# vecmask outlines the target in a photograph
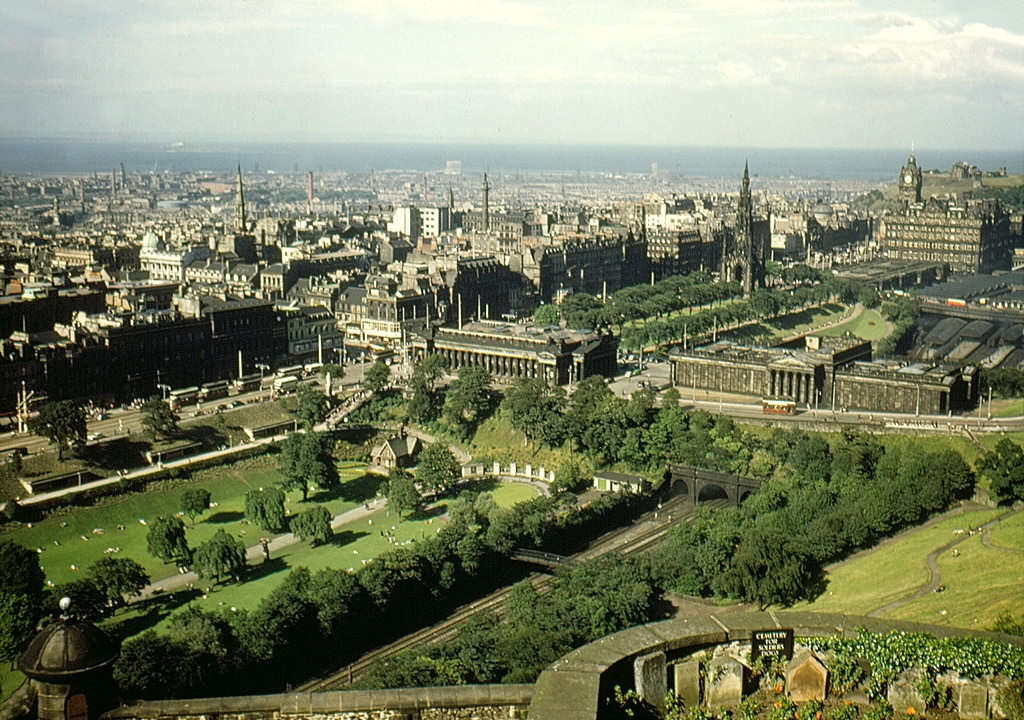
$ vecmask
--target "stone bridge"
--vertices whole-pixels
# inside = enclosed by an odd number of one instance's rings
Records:
[[[673,496],[680,495],[687,497],[693,505],[718,499],[728,499],[732,505],[740,505],[746,497],[760,488],[762,481],[758,479],[701,469],[692,466],[672,464],[669,469],[668,493]]]

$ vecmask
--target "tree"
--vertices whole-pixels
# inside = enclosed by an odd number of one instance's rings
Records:
[[[433,392],[437,383],[444,375],[448,368],[448,363],[444,356],[438,353],[430,353],[424,357],[414,371],[414,377],[417,373],[425,380],[428,391]]]
[[[39,563],[38,554],[20,545],[4,541],[0,546],[0,660],[12,661],[34,636],[37,622],[41,614],[44,582],[45,577]]]
[[[135,596],[140,595],[142,591],[149,583],[149,575],[139,563],[127,557],[119,558],[106,556],[94,562],[88,569],[88,575],[107,599],[109,606],[116,608],[124,604],[124,596]]]
[[[58,460],[63,461],[63,452],[66,447],[79,447],[85,444],[87,427],[87,414],[83,407],[69,400],[47,403],[40,408],[39,415],[29,421],[30,430],[34,433],[51,441],[58,448]]]
[[[367,389],[376,394],[382,391],[389,385],[390,379],[390,370],[387,364],[382,361],[378,360],[365,372],[364,379],[365,385]]]
[[[251,522],[264,530],[272,532],[280,531],[285,525],[285,515],[284,506],[285,494],[280,488],[272,486],[249,491],[245,494],[245,516]]]
[[[464,366],[458,369],[458,376],[449,389],[445,400],[443,413],[450,423],[458,429],[463,437],[468,436],[472,430],[483,418],[490,408],[489,386],[491,381],[490,373],[484,368],[476,366]]]
[[[394,468],[390,471],[386,486],[386,496],[390,507],[394,509],[400,520],[404,513],[416,510],[420,506],[421,498],[415,486],[415,482],[412,474],[401,468]]]
[[[742,596],[749,600],[757,600],[760,610],[773,603],[788,605],[811,594],[815,582],[814,560],[790,542],[787,533],[775,528],[753,528],[745,532],[733,557],[731,570],[726,574]]]
[[[538,325],[550,326],[558,324],[561,317],[560,311],[557,305],[545,304],[541,304],[534,313],[534,323]]]
[[[290,530],[295,536],[304,541],[309,540],[313,546],[328,542],[333,535],[331,524],[331,514],[323,505],[316,505],[308,510],[292,517],[290,521]]]
[[[289,489],[299,489],[302,493],[302,500],[307,501],[309,490],[313,488],[326,489],[336,483],[337,479],[333,469],[333,461],[324,434],[310,430],[304,433],[290,433],[283,443],[279,469],[285,479],[283,486]]]
[[[565,404],[565,399],[561,388],[551,387],[543,378],[520,378],[506,392],[503,406],[509,414],[513,428],[523,433],[530,441],[539,440],[553,447],[561,444],[565,434],[565,425],[562,411]]]
[[[421,452],[416,473],[416,480],[421,487],[436,494],[443,492],[453,486],[461,476],[461,466],[447,445],[438,442],[428,446]]]
[[[200,577],[213,577],[218,583],[222,575],[228,575],[237,577],[246,564],[246,552],[242,541],[227,534],[221,529],[208,541],[197,548],[194,557],[194,569]]]
[[[985,454],[977,462],[977,473],[989,481],[991,494],[996,502],[1011,502],[1018,499],[1024,499],[1024,448],[1008,438],[1001,438],[993,451]]]
[[[426,379],[418,372],[414,372],[410,382],[410,387],[413,392],[407,406],[407,413],[411,420],[423,422],[434,418],[436,405]]]
[[[161,516],[149,525],[147,536],[147,548],[150,554],[166,562],[175,562],[181,565],[188,565],[191,561],[192,552],[187,543],[184,524],[179,518]]]
[[[200,487],[190,487],[185,490],[181,497],[181,502],[180,509],[190,518],[190,522],[194,528],[195,522],[195,518],[208,510],[211,502],[211,494],[207,489]]]
[[[142,415],[141,423],[147,436],[154,440],[158,435],[168,437],[176,435],[179,430],[178,423],[180,418],[170,405],[157,396],[152,396],[141,406],[140,411]]]
[[[297,404],[296,414],[310,431],[314,426],[324,421],[328,413],[328,402],[326,397],[323,393],[309,385],[299,385],[296,392]]]

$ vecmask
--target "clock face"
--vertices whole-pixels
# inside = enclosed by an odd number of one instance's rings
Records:
[[[904,183],[909,184],[913,182],[913,176],[908,173],[903,176]]]

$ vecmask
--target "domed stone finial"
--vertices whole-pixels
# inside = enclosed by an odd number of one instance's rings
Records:
[[[62,611],[66,612],[71,608],[72,602],[70,597],[65,596],[60,599],[59,603],[59,607]]]

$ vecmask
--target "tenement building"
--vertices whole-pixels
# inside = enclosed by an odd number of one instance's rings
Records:
[[[977,400],[977,377],[972,368],[963,369],[934,364],[901,365],[885,361],[871,362],[871,343],[853,338],[820,338],[808,336],[802,349],[751,347],[724,341],[675,353],[671,357],[672,382],[686,398],[686,392],[698,390],[760,397],[768,405],[780,403],[798,407],[926,414],[940,414],[967,409]]]
[[[438,353],[446,359],[452,373],[465,366],[484,367],[496,381],[509,381],[519,378],[540,378],[557,385],[578,382],[592,375],[611,377],[615,375],[618,340],[611,335],[592,331],[580,331],[513,323],[483,321],[467,323],[460,327],[440,327],[433,329],[431,337],[414,339],[413,346],[417,354]]]
[[[951,272],[973,274],[1011,268],[1012,240],[1009,215],[997,200],[971,200],[933,197],[922,201],[920,169],[911,155],[897,182],[903,205],[899,211],[885,215],[879,223],[879,241],[890,259],[949,263]]]

